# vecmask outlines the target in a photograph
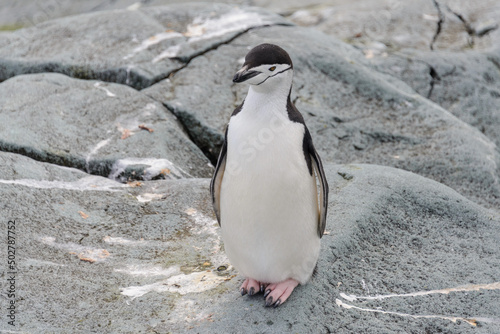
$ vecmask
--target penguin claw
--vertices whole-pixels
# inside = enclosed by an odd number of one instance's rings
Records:
[[[239,290],[242,296],[247,295],[252,296],[260,292],[264,292],[265,304],[266,307],[271,307],[271,306],[275,308],[283,304],[289,297],[299,282],[293,279],[289,279],[279,283],[268,284],[260,282],[250,278],[246,278],[242,284]]]
[[[264,296],[266,300],[265,306],[267,307],[272,306],[276,308],[285,302],[299,283],[299,282],[293,279],[289,279],[282,282],[278,283],[271,284],[268,286]]]
[[[243,297],[246,293],[250,296],[252,296],[259,292],[261,292],[263,288],[263,284],[255,280],[250,278],[246,278],[239,290]]]
[[[271,297],[267,299],[266,300],[265,306],[267,307],[271,307],[271,306],[275,308],[279,306],[281,304],[281,300],[279,299],[274,302],[272,297]]]

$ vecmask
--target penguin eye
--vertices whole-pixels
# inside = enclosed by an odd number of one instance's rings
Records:
[[[274,71],[276,68],[276,66],[273,66],[269,68],[270,71]]]

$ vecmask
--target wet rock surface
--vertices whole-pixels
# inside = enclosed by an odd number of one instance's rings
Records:
[[[5,222],[16,220],[16,298],[2,298],[2,308],[13,299],[16,304],[16,328],[0,320],[1,331],[19,330],[28,333],[164,333],[253,333],[257,332],[342,333],[494,333],[500,331],[499,233],[500,219],[499,82],[499,6],[493,1],[469,4],[464,1],[332,1],[310,3],[306,8],[301,1],[232,1],[228,4],[187,3],[155,7],[172,1],[90,1],[80,5],[60,0],[23,6],[0,1],[0,78],[0,212]],[[295,291],[288,302],[276,309],[265,308],[262,296],[242,297],[237,291],[242,279],[226,258],[209,196],[209,181],[230,113],[243,101],[248,87],[230,82],[250,48],[263,42],[276,43],[288,50],[294,62],[295,75],[292,99],[304,116],[323,161],[331,190],[328,220],[316,277]],[[7,272],[3,266],[0,274],[2,291],[7,291]],[[0,247],[0,258],[7,259],[7,247]],[[245,3],[270,9],[241,7]]]

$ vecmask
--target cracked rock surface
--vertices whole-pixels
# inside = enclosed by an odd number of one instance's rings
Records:
[[[391,0],[374,0],[340,1],[331,0],[288,12],[288,18],[299,25],[313,27],[362,48],[369,54],[381,52],[392,49],[409,48],[424,50],[466,50],[472,48],[483,50],[496,46],[500,37],[499,21],[500,13],[500,6],[496,0],[486,0],[474,2],[459,0],[420,0],[408,2]]]
[[[0,84],[0,147],[2,151],[18,153],[40,161],[77,168],[91,174],[109,176],[114,179],[151,179],[156,177],[179,178],[190,176],[208,177],[211,173],[206,157],[189,139],[174,116],[159,103],[129,87],[123,85],[74,79],[61,74],[47,73],[16,76]]]
[[[428,98],[441,106],[463,121],[473,126],[483,133],[495,143],[500,148],[500,133],[499,129],[500,121],[500,53],[492,52],[485,53],[474,51],[459,54],[442,51],[430,52],[425,52],[414,50],[405,50],[386,57],[379,57],[373,58],[373,63],[379,65],[379,70],[397,77],[408,84],[420,94]]]
[[[137,89],[142,89],[166,77],[171,73],[179,69],[192,58],[216,46],[229,40],[251,28],[273,24],[287,24],[284,19],[275,14],[255,8],[244,10],[237,7],[221,4],[208,6],[201,4],[178,4],[165,7],[148,7],[143,9],[107,11],[87,14],[44,22],[35,27],[17,30],[11,33],[0,35],[0,80],[25,73],[56,72],[83,79],[96,79],[128,85]]]
[[[498,5],[492,0],[468,4],[464,1],[311,1],[307,7],[299,0],[232,1],[228,4],[187,3],[156,7],[172,1],[153,0],[146,2],[93,0],[79,4],[58,0],[24,6],[0,0],[0,127],[0,213],[5,221],[16,220],[16,328],[1,319],[0,331],[34,333],[112,333],[439,333],[500,333],[500,212],[499,87]],[[209,195],[209,181],[230,113],[243,101],[248,87],[230,82],[250,48],[263,42],[277,43],[291,53],[295,71],[292,99],[304,117],[323,161],[330,186],[329,213],[316,276],[276,309],[265,308],[262,297],[241,296],[237,290],[243,279],[227,260]],[[37,25],[12,23],[38,12],[46,13]],[[7,272],[0,270],[2,292],[7,290]],[[0,259],[7,259],[7,247],[0,247]],[[243,3],[272,9],[241,7]],[[4,296],[0,304],[3,310],[9,299]],[[16,14],[4,14],[14,7]]]
[[[500,154],[494,143],[478,130],[452,116],[445,110],[416,93],[402,82],[374,70],[367,59],[356,49],[314,30],[304,28],[275,26],[255,30],[236,39],[230,43],[195,59],[185,68],[174,76],[142,91],[154,99],[161,101],[192,130],[191,134],[214,164],[230,113],[244,100],[247,87],[233,84],[230,90],[223,78],[230,78],[241,65],[241,55],[245,55],[251,47],[265,41],[281,45],[289,52],[294,62],[295,76],[292,97],[297,107],[303,114],[323,160],[330,162],[367,162],[407,169],[442,182],[479,202],[488,206],[498,206],[500,202]]]

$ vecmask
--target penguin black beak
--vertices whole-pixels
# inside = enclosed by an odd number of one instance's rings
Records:
[[[256,76],[262,72],[256,71],[247,71],[247,70],[246,66],[245,66],[237,72],[233,78],[233,82],[236,83],[240,83],[245,81],[251,78]]]

